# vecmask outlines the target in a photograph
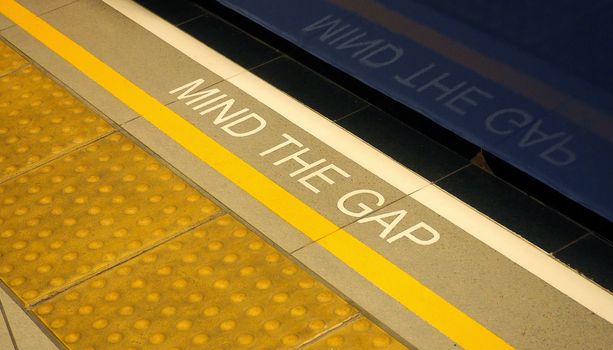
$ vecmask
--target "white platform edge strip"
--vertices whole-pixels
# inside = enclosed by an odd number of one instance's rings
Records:
[[[382,179],[405,194],[410,194],[429,185],[429,181],[402,165],[328,119],[322,116],[250,72],[245,72],[228,80],[234,85],[277,112],[291,122],[358,164],[371,173]]]
[[[607,321],[613,324],[613,295],[601,287],[577,273],[565,264],[561,263],[539,248],[526,241],[522,238],[435,185],[431,185],[411,195],[415,199],[490,247],[502,254],[507,258],[536,276]]]
[[[255,76],[233,62],[136,3],[129,0],[104,0],[104,2],[203,66],[220,76],[263,103],[296,125],[352,160],[370,172],[383,179],[404,193],[409,194],[428,185],[428,181],[393,160],[371,146],[294,99]]]
[[[193,60],[210,70],[225,80],[246,71],[243,67],[235,63],[216,51],[198,41],[188,34],[146,9],[131,0],[104,0],[105,3],[143,27]]]
[[[107,4],[189,57],[224,78],[301,128],[335,149],[383,180],[426,206],[561,292],[609,322],[613,324],[613,295],[540,249],[460,200],[427,181],[410,169],[406,168],[340,127],[236,64],[224,56],[210,48],[131,0],[102,0]]]

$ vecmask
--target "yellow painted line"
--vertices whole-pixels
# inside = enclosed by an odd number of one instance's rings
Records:
[[[468,316],[373,250],[334,224],[203,133],[194,126],[166,107],[60,32],[13,0],[2,0],[0,4],[0,12],[45,45],[69,62],[186,149],[233,182],[282,218],[313,240],[317,240],[334,231],[339,231],[322,240],[320,244],[342,261],[438,330],[466,349],[513,349],[510,345],[480,324]]]

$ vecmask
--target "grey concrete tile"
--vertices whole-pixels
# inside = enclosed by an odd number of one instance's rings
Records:
[[[38,15],[42,14],[66,5],[78,0],[75,0],[18,0],[16,1],[25,7],[32,12]],[[14,23],[1,15],[0,16],[0,30],[12,26]]]
[[[406,210],[407,214],[394,228],[389,235],[405,230],[420,222],[424,222],[439,232],[441,236],[436,243],[429,245],[419,245],[406,238],[390,244],[378,236],[384,227],[375,221],[358,222],[347,227],[347,231],[385,257],[456,307],[515,347],[522,349],[607,349],[613,342],[613,325],[602,319],[554,288],[410,197],[406,197],[370,215],[369,217],[401,210]],[[422,229],[414,233],[423,239],[431,235]],[[394,219],[389,217],[384,220],[389,223]]]
[[[592,234],[590,234],[556,253],[555,256],[572,267],[578,270],[584,275],[595,281],[608,290],[613,292],[613,244],[602,239]]]
[[[311,241],[300,232],[283,220],[271,212],[262,204],[247,194],[230,181],[183,148],[146,120],[139,118],[124,125],[125,130],[137,139],[176,169],[182,173],[194,183],[203,189],[224,205],[231,208],[232,212],[258,231],[263,233],[266,237],[281,248],[291,252],[307,244]]]
[[[304,65],[286,56],[283,56],[278,59],[264,64],[252,70],[252,73],[256,75],[305,104],[317,111],[324,116],[332,120],[337,120],[367,106],[367,102]]]
[[[180,28],[198,40],[222,54],[238,64],[246,68],[252,68],[269,61],[281,55],[280,52],[255,38],[226,21],[208,12],[204,12],[201,16],[193,20],[180,25]]]
[[[82,0],[46,14],[42,18],[135,84],[163,103],[171,102],[173,98],[167,92],[177,86],[198,77],[204,78],[208,83],[215,83],[223,79],[180,52],[167,43],[102,2],[94,0]]]
[[[0,298],[0,307],[3,310],[0,310],[0,349],[16,350],[13,344],[12,337],[8,325],[5,321],[5,317],[3,309],[2,301]]]
[[[45,46],[18,27],[12,27],[1,32],[2,36],[49,73],[72,90],[78,95],[95,107],[99,111],[117,124],[121,124],[136,117],[137,114],[99,85]]]
[[[17,0],[18,4],[19,3],[31,11],[36,14],[42,14],[77,1],[78,0],[42,0],[44,1],[38,0]]]
[[[58,348],[51,340],[34,322],[28,315],[0,286],[0,298],[10,324],[13,336],[19,350],[57,350]]]
[[[7,28],[13,25],[13,22],[11,21],[7,18],[4,15],[0,14],[0,30]]]
[[[424,350],[431,349],[439,350],[452,349],[462,349],[437,330],[409,311],[397,301],[389,296],[353,270],[346,266],[318,244],[311,244],[293,253],[293,254],[301,263],[318,275],[347,298],[350,302],[366,312],[418,349]]]
[[[189,20],[199,16],[204,13],[204,10],[191,0],[175,0],[171,1],[165,0],[136,0],[137,3],[155,13],[169,22],[173,24],[178,24]]]
[[[456,153],[427,137],[416,130],[402,123],[394,117],[372,106],[371,106],[346,117],[337,122],[337,123],[394,159],[431,181],[435,181],[468,164],[468,160],[460,156]]]
[[[486,215],[548,252],[552,252],[557,250],[587,233],[586,229],[579,226],[563,216],[552,208],[546,206],[502,180],[472,165],[453,174],[438,182],[437,185]]]
[[[202,130],[202,131],[331,221],[341,227],[353,222],[356,218],[340,211],[336,203],[346,194],[362,189],[374,190],[383,196],[386,204],[403,197],[403,193],[358,165],[310,134],[295,125],[279,114],[228,82],[223,82],[205,89],[213,95],[188,105],[190,99],[183,99],[169,105],[170,108]],[[224,126],[250,113],[255,113],[266,122],[265,127],[253,135],[242,137],[236,137],[223,130]],[[200,115],[209,108],[230,98],[234,99],[234,105],[227,111],[228,115],[244,109],[249,109],[233,118],[215,125],[215,119],[220,112],[221,107]],[[233,128],[243,133],[253,129],[262,123],[253,118]],[[303,178],[323,168],[333,166],[341,170],[331,168],[324,173],[335,183],[327,183],[323,178],[313,177],[307,180]],[[311,164],[324,161],[300,173],[295,173],[305,168],[293,159],[282,161],[297,152],[306,152],[297,156],[305,162]],[[220,97],[224,94],[228,96],[207,106],[194,110],[192,109],[200,103]],[[282,135],[288,135],[302,145],[290,144],[290,139]],[[275,147],[284,143],[284,147],[275,149]],[[180,92],[176,92],[174,96],[178,96]],[[309,187],[306,182],[314,187]]]

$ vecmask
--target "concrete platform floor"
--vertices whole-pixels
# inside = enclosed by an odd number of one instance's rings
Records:
[[[419,170],[395,161],[322,115],[252,73],[254,66],[237,63],[131,1],[6,1],[0,5],[0,144],[0,306],[0,348],[5,349],[374,349],[610,349],[613,345],[613,298],[610,292],[504,226],[446,192]],[[355,112],[369,109],[359,100],[345,107]]]

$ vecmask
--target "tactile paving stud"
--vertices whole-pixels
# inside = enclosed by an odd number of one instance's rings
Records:
[[[8,285],[24,303],[28,304],[82,277],[95,272],[168,237],[184,231],[218,212],[219,208],[123,135],[115,133],[31,171],[0,184],[0,279]]]
[[[7,44],[0,40],[0,76],[7,74],[26,64],[27,62],[24,58],[11,48]]]
[[[89,281],[55,296],[35,308],[35,312],[57,337],[70,349],[294,349],[354,316],[357,311],[305,271],[228,215],[225,215],[97,276]]]
[[[356,320],[333,331],[327,334],[316,341],[304,347],[303,350],[369,350],[373,349],[390,350],[407,350],[408,348],[403,345],[369,320],[362,316]]]
[[[95,114],[63,88],[44,75],[40,70],[28,65],[12,73],[0,77],[0,180],[18,172],[29,166],[49,159],[55,155],[61,154],[111,131],[112,127]]]

